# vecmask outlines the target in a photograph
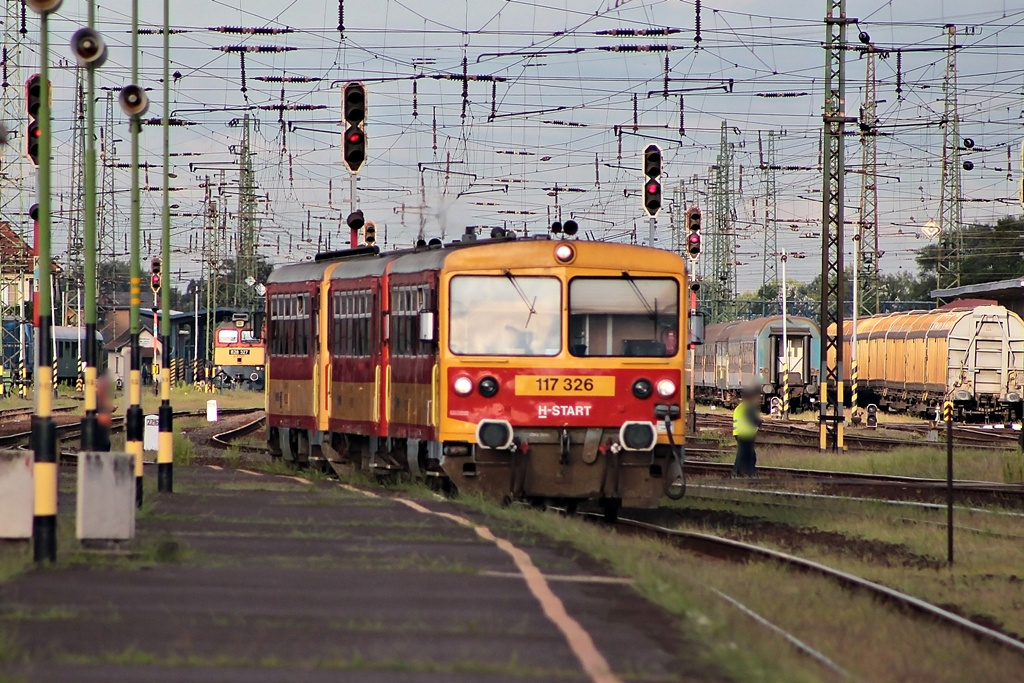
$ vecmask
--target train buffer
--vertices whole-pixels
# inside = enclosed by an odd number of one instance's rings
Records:
[[[150,512],[140,516],[132,550],[88,557],[88,569],[78,564],[29,573],[0,586],[0,611],[62,616],[7,620],[16,652],[0,664],[0,677],[25,675],[30,680],[279,680],[412,681],[601,680],[584,669],[605,662],[617,681],[637,675],[662,680],[692,672],[697,651],[663,634],[679,632],[661,612],[638,596],[630,586],[548,540],[524,539],[467,509],[433,499],[402,501],[341,488],[334,479],[305,483],[297,477],[206,467],[180,467],[175,471],[177,493],[156,499]],[[495,537],[513,542],[542,573],[525,582],[522,563],[473,524],[486,524]],[[566,618],[588,632],[593,644],[565,637]],[[474,518],[469,527],[432,513],[432,509]],[[564,616],[545,616],[555,599],[564,606]]]

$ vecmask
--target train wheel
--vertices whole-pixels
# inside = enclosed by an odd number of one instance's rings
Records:
[[[570,498],[564,500],[564,508],[566,516],[572,516],[576,514],[579,502],[580,499]]]
[[[621,508],[621,499],[604,499],[600,501],[604,520],[609,523],[616,523],[619,517],[619,513]]]

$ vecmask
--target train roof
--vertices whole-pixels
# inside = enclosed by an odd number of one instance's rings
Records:
[[[85,328],[73,326],[53,326],[53,338],[59,341],[77,340],[85,335]],[[96,335],[102,343],[104,340],[101,330],[96,330]]]
[[[704,343],[745,339],[754,339],[761,336],[766,331],[775,334],[782,334],[782,315],[747,320],[733,321],[708,325],[705,330]],[[819,328],[815,321],[807,317],[787,315],[787,333],[796,336],[803,335],[820,336]]]
[[[332,259],[330,253],[317,261],[283,266],[273,270],[267,284],[295,283],[322,279],[328,268],[337,263],[331,274],[331,279],[349,279],[382,275],[389,264],[391,274],[414,273],[432,270],[492,270],[500,268],[536,267],[546,259],[550,259],[552,267],[562,265],[554,260],[554,247],[562,241],[551,240],[547,235],[520,239],[497,238],[453,242],[441,247],[425,247],[368,254],[366,248],[340,252]],[[682,273],[686,270],[684,258],[673,252],[641,246],[604,242],[575,240],[570,242],[578,253],[575,263],[597,268],[619,269],[630,267],[637,270]]]

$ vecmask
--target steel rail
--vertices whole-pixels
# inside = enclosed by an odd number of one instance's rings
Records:
[[[980,625],[926,601],[880,584],[826,565],[775,550],[705,533],[675,530],[635,520],[620,518],[615,526],[630,528],[671,540],[673,544],[683,549],[718,558],[736,561],[774,561],[789,567],[832,580],[846,588],[864,591],[884,602],[916,613],[957,629],[980,640],[995,644],[1024,656],[1024,642],[995,630]],[[587,518],[603,520],[603,516],[593,513],[585,513]]]

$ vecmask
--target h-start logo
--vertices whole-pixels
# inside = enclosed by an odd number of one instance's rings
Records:
[[[592,409],[592,405],[565,405],[556,404],[552,405],[537,405],[537,417],[541,419],[564,417],[589,417]]]

